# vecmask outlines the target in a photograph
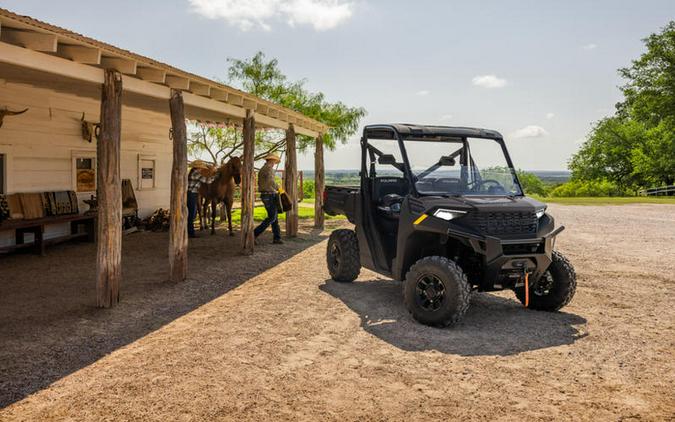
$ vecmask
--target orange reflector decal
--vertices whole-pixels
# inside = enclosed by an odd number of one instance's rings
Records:
[[[413,222],[414,225],[418,225],[419,224],[427,218],[429,216],[426,214],[422,214],[420,217]]]

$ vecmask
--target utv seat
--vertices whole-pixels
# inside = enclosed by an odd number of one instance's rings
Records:
[[[461,192],[461,183],[460,179],[454,178],[438,178],[433,184],[433,190],[440,192],[453,194],[457,194]]]
[[[405,197],[409,192],[409,187],[407,179],[400,177],[376,177],[374,181],[374,186],[373,199],[379,203],[381,202],[386,195],[395,194]]]

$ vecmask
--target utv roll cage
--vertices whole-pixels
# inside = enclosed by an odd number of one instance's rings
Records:
[[[461,143],[462,147],[444,158],[453,159],[460,155],[465,161],[467,156],[471,162],[462,162],[461,165],[468,167],[470,163],[474,169],[476,165],[469,153],[468,138],[476,138],[493,140],[499,144],[509,169],[515,169],[502,135],[497,131],[485,129],[464,127],[426,126],[407,124],[365,125],[361,142],[362,147],[361,168],[361,182],[365,179],[367,174],[372,177],[375,173],[375,162],[391,165],[403,173],[408,182],[412,194],[417,197],[421,196],[415,184],[416,179],[420,178],[434,171],[443,164],[439,162],[417,176],[413,175],[404,141]],[[397,142],[401,153],[402,163],[397,162],[393,156],[384,153],[368,142],[370,140],[391,140]],[[519,196],[524,196],[522,186],[515,172],[514,177],[520,191]],[[480,174],[474,171],[473,176],[480,179]],[[371,164],[368,169],[368,160]]]

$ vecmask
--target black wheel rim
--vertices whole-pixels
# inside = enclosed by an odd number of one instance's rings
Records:
[[[545,296],[549,294],[552,289],[554,285],[554,281],[550,271],[546,271],[532,289],[533,293],[538,296]]]
[[[341,252],[339,247],[337,243],[333,242],[330,247],[329,250],[329,258],[331,266],[335,269],[339,267],[341,260]]]
[[[432,274],[426,274],[418,279],[416,285],[416,296],[418,305],[423,309],[427,311],[437,311],[441,307],[444,300],[446,291],[443,283],[438,277]]]

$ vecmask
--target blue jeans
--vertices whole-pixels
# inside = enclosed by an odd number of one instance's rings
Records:
[[[198,194],[193,192],[188,192],[187,195],[188,220],[187,228],[189,236],[195,236],[194,220],[197,214],[197,210]]]
[[[276,193],[261,193],[261,199],[265,207],[267,214],[267,218],[264,220],[255,228],[254,232],[255,238],[262,234],[271,224],[273,235],[274,240],[281,240],[281,233],[278,221],[278,214],[277,203],[279,199]]]

